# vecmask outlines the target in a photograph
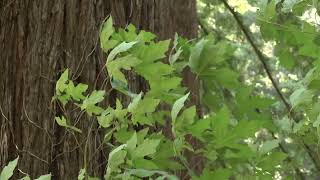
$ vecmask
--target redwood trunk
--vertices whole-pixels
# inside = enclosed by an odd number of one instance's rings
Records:
[[[55,82],[64,68],[69,67],[75,81],[89,83],[93,89],[98,73],[105,63],[104,57],[98,45],[98,36],[99,26],[103,19],[111,13],[117,26],[124,26],[131,22],[139,28],[155,32],[162,39],[173,37],[176,32],[188,38],[193,38],[197,35],[196,11],[195,0],[81,0],[1,0],[0,5],[0,116],[0,168],[2,169],[6,163],[19,155],[19,169],[34,178],[42,174],[52,173],[55,179],[76,179],[79,171],[83,167],[85,146],[85,141],[62,128],[58,127],[53,120],[55,116],[61,114],[60,108],[51,101],[54,91]],[[94,131],[88,135],[86,131],[92,126],[94,130],[95,126],[90,119],[78,118],[82,120],[76,125],[83,130],[83,137],[88,137],[88,146],[87,153],[95,157],[87,162],[90,175],[102,177],[107,155],[100,146],[101,140],[98,132]],[[135,80],[129,83],[137,90],[144,87],[144,82]],[[193,76],[187,73],[185,82],[192,86]],[[97,88],[110,88],[101,85],[105,77],[99,77]],[[22,177],[21,172],[17,176]]]

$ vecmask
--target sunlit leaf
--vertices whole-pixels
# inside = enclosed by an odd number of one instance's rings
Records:
[[[171,113],[171,117],[172,121],[175,121],[178,115],[178,114],[183,107],[185,102],[189,96],[190,93],[188,93],[182,97],[175,102],[172,108]]]
[[[15,169],[17,165],[19,158],[18,156],[15,160],[9,162],[7,166],[6,165],[2,171],[1,170],[0,179],[3,180],[9,180],[11,176],[12,176]]]
[[[36,179],[34,180],[51,180],[52,175],[50,174],[46,174],[48,175],[43,175]]]

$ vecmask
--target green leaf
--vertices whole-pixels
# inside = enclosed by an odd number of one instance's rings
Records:
[[[295,64],[294,57],[292,52],[290,52],[288,48],[280,48],[279,57],[280,64],[282,65],[286,68],[290,70],[291,69],[292,69]]]
[[[192,106],[184,110],[180,117],[182,120],[181,122],[186,125],[188,125],[194,123],[194,120],[196,116],[196,106]]]
[[[318,128],[320,127],[320,115],[318,115],[316,119],[313,123],[313,127]]]
[[[114,79],[110,82],[112,87],[112,88],[128,96],[133,97],[135,94],[129,90],[128,85],[125,83],[119,80],[115,79]]]
[[[285,0],[282,4],[282,11],[285,12],[290,12],[292,9],[297,3],[301,2],[301,0]]]
[[[301,1],[295,4],[292,9],[295,15],[300,16],[302,16],[304,12],[305,12],[308,7],[309,9],[309,4],[308,0],[304,0],[302,1]]]
[[[319,51],[320,49],[318,45],[314,43],[305,43],[300,49],[299,47],[299,52],[298,50],[299,55],[303,55],[308,57],[317,58],[319,57],[320,53]]]
[[[128,112],[134,112],[136,108],[137,108],[139,103],[141,100],[143,93],[141,92],[140,94],[135,97],[129,105],[128,108]]]
[[[138,144],[142,144],[144,140],[144,139],[147,135],[149,131],[149,128],[145,128],[141,130],[137,133],[137,136]]]
[[[211,120],[212,125],[213,129],[213,133],[215,136],[216,137],[225,137],[228,131],[228,127],[230,123],[230,113],[227,107],[225,105]]]
[[[41,176],[34,180],[51,180],[52,175],[50,174],[46,174],[48,175],[43,175]]]
[[[276,102],[275,100],[268,98],[256,96],[251,96],[253,97],[249,97],[251,98],[246,100],[250,100],[253,107],[262,109],[270,107],[270,106]]]
[[[271,20],[276,14],[276,4],[275,0],[271,0],[271,2],[267,4],[267,5],[263,10],[261,16],[263,18],[266,20]]]
[[[182,136],[189,133],[191,131],[193,136],[197,137],[195,133],[195,131],[199,130],[199,121],[197,122],[195,126],[191,126],[194,122],[196,115],[196,107],[194,106],[192,106],[183,111],[183,112],[180,116],[176,121],[172,123],[173,132],[178,136]],[[191,127],[192,127],[188,132],[187,130]],[[205,130],[200,130],[202,132]],[[199,135],[198,133],[197,135]]]
[[[121,28],[119,29],[117,34],[114,35],[119,37],[115,37],[115,39],[118,39],[120,41],[124,41],[128,42],[135,41],[137,40],[137,36],[138,36],[136,31],[137,31],[136,27],[134,25],[130,24],[125,28],[127,29],[121,29]]]
[[[271,140],[264,142],[262,146],[260,147],[259,151],[261,154],[265,154],[278,147],[280,142],[280,140],[276,139],[275,140]]]
[[[161,171],[154,171],[142,169],[128,169],[130,170],[126,171],[126,174],[131,177],[131,176],[135,176],[145,179],[148,177],[150,177],[156,174],[162,175],[164,177],[160,179],[160,180],[165,180],[163,179],[172,180],[178,180],[178,178],[177,177],[173,175],[169,175],[167,172]],[[158,177],[156,180],[159,180],[159,179]]]
[[[141,30],[137,37],[137,40],[144,42],[148,42],[149,43],[156,38],[156,35],[152,34],[154,33],[143,31],[145,30]]]
[[[65,95],[59,95],[54,97],[53,99],[57,98],[63,105],[64,106],[67,104],[70,99],[70,96],[67,94],[63,94]]]
[[[135,126],[136,125],[139,123],[139,125],[148,125],[152,126],[153,125],[155,121],[153,120],[151,115],[149,114],[137,114],[139,113],[135,114],[132,117],[132,122]]]
[[[203,140],[202,135],[205,131],[205,130],[210,129],[210,119],[208,118],[204,119],[202,119],[198,121],[194,124],[190,126],[188,126],[188,129],[194,137],[196,137],[201,140]]]
[[[140,177],[140,178],[144,178],[149,177],[155,174],[153,171],[152,171],[141,169],[137,170],[139,169],[132,169],[134,170],[130,170],[129,173],[130,175],[134,175]]]
[[[64,116],[60,117],[62,118],[58,117],[55,117],[55,119],[58,125],[63,127],[67,127],[68,126],[66,120]]]
[[[108,63],[113,60],[116,56],[117,55],[120,53],[125,52],[131,48],[134,46],[132,45],[134,45],[138,42],[134,41],[136,42],[128,42],[130,43],[123,42],[114,48],[109,54],[107,59],[107,63]]]
[[[280,128],[279,129],[285,132],[290,133],[292,130],[293,124],[293,120],[289,119],[288,117],[284,117],[283,119],[276,121],[275,122],[276,126]]]
[[[127,109],[123,109],[122,103],[121,103],[119,99],[117,99],[116,102],[116,109],[114,110],[114,114],[116,118],[120,121],[124,121],[124,119],[127,113]]]
[[[94,105],[102,101],[103,101],[105,93],[105,91],[103,90],[98,91],[94,90],[89,97],[84,100],[83,105],[84,110],[87,106]]]
[[[201,176],[199,177],[192,177],[192,180],[228,180],[232,174],[232,171],[228,169],[216,169],[215,171],[211,171],[208,169],[204,169],[204,170]]]
[[[279,34],[277,30],[273,25],[268,23],[263,20],[257,19],[261,21],[260,30],[262,36],[264,40],[269,41],[269,40],[278,39],[280,35]]]
[[[139,102],[137,107],[132,111],[130,111],[134,114],[138,114],[151,113],[155,111],[157,106],[159,105],[160,101],[161,100],[151,98],[149,97],[144,97],[144,99],[143,99]]]
[[[294,108],[300,105],[311,103],[312,99],[314,95],[314,91],[312,90],[308,90],[304,87],[303,87],[301,88],[300,88],[295,91],[294,92],[290,97],[290,101],[292,105],[293,109]]]
[[[205,157],[212,162],[215,162],[213,161],[217,160],[218,156],[218,152],[214,150],[208,149],[210,150],[208,150],[204,153],[204,157]]]
[[[18,156],[15,160],[9,162],[7,166],[5,166],[0,175],[0,179],[3,180],[9,180],[11,176],[12,176],[15,169],[17,165],[19,158]]]
[[[96,177],[90,177],[89,175],[88,180],[102,180],[100,178]]]
[[[191,53],[190,55],[189,64],[190,67],[193,72],[199,72],[200,64],[200,60],[201,54],[205,46],[208,42],[208,40],[202,39],[198,42],[197,42],[195,46],[190,49]]]
[[[263,158],[259,164],[258,163],[258,167],[262,168],[264,170],[271,172],[278,170],[274,167],[282,164],[282,161],[286,159],[288,155],[282,152],[273,152],[273,153]]]
[[[134,131],[130,130],[132,131],[125,129],[127,128],[122,128],[120,129],[116,132],[114,134],[115,139],[116,137],[117,142],[123,143],[123,144],[127,142],[132,136],[134,133]]]
[[[125,159],[127,152],[123,150],[126,146],[126,144],[124,144],[120,146],[111,151],[109,155],[107,167],[107,171],[105,175],[105,179],[109,179],[111,175],[112,172],[117,172],[119,170],[118,166],[125,162]]]
[[[201,74],[201,78],[207,80],[214,80],[220,84],[220,85],[230,89],[233,88],[237,88],[238,86],[238,77],[239,75],[234,71],[228,68],[221,68],[219,69],[209,69],[205,71]]]
[[[67,83],[69,74],[69,69],[66,69],[60,77],[56,84],[56,91],[57,95],[61,95],[61,93],[63,93],[68,86],[66,83]]]
[[[220,148],[225,147],[225,146],[234,148],[234,143],[236,143],[240,140],[244,140],[246,138],[254,136],[255,133],[262,128],[265,123],[264,121],[259,120],[249,120],[251,121],[246,120],[242,120],[237,124],[233,130],[225,131],[223,131],[223,136],[219,136],[215,135],[216,139],[214,142],[215,143],[217,148]]]
[[[163,62],[155,62],[157,63],[143,64],[139,66],[135,67],[135,69],[139,75],[143,76],[146,80],[154,80],[154,76],[162,76],[171,74],[174,70],[170,65],[162,63]]]
[[[178,60],[180,56],[183,51],[181,48],[179,48],[176,53],[169,57],[169,61],[170,65],[172,65]]]
[[[133,160],[134,167],[139,169],[154,170],[159,169],[159,168],[156,164],[156,163],[151,160],[147,160],[142,158],[137,159]]]
[[[28,175],[24,177],[18,180],[31,180],[31,179]]]
[[[192,71],[193,72],[197,74],[198,76],[202,76],[202,74],[211,69],[215,69],[214,65],[215,66],[221,63],[229,58],[234,54],[235,48],[230,45],[231,44],[226,41],[222,41],[215,44],[214,41],[206,40],[201,39],[195,46],[190,49],[191,52],[189,60],[189,65]]]
[[[79,129],[73,126],[68,125],[66,120],[64,116],[60,117],[62,118],[58,117],[55,117],[55,119],[58,125],[64,127],[69,128],[79,133],[81,133],[83,132]]]
[[[148,45],[138,47],[140,48],[134,52],[138,58],[142,60],[144,62],[141,64],[149,64],[155,61],[166,57],[165,53],[168,51],[168,48],[170,44],[170,40],[166,40],[164,41],[160,41],[157,43],[152,43]]]
[[[97,117],[99,125],[103,127],[104,128],[108,128],[111,124],[112,120],[113,122],[114,115],[111,109],[107,109],[106,111],[102,112],[102,114],[101,115]]]
[[[109,40],[111,36],[114,32],[113,24],[113,20],[112,17],[109,17],[107,21],[104,23],[103,23],[100,35],[100,45],[104,52],[106,52],[106,53],[117,44],[117,41],[113,40]]]
[[[178,88],[181,83],[182,79],[178,77],[156,77],[151,80],[149,80],[150,85],[151,89],[148,93],[148,94],[153,96],[159,99],[164,99],[163,94],[164,96],[164,92],[168,92],[169,91]]]
[[[109,75],[113,78],[121,81],[127,84],[127,81],[124,75],[121,71],[121,69],[127,70],[131,70],[131,68],[137,65],[142,62],[140,60],[130,55],[127,56],[123,57],[122,57],[112,61],[107,62],[107,64],[106,64]]]
[[[143,143],[136,148],[133,153],[133,157],[136,158],[141,158],[145,156],[151,155],[155,153],[156,153],[156,149],[158,146],[160,142],[160,140],[156,139],[145,139]]]
[[[247,161],[248,159],[252,159],[257,157],[257,155],[253,149],[251,148],[246,144],[235,143],[231,144],[230,142],[230,144],[226,146],[233,149],[228,149],[224,155],[224,158],[229,160],[234,159],[236,159],[236,161],[243,162]]]
[[[78,176],[78,180],[83,180],[85,177],[86,169],[82,168],[84,169],[81,169]]]
[[[171,112],[171,118],[173,122],[175,121],[178,115],[178,114],[183,107],[185,102],[189,96],[190,93],[188,93],[176,101],[173,105]]]
[[[129,152],[132,153],[133,153],[133,152],[136,148],[138,140],[137,135],[137,133],[135,132],[132,137],[128,140],[126,144],[127,144],[127,147],[126,147]]]
[[[104,100],[105,91],[101,90],[98,91],[94,90],[89,97],[86,98],[81,105],[81,110],[86,110],[89,115],[91,116],[93,114],[99,114],[103,112],[103,109],[95,105],[98,103]]]
[[[79,101],[85,99],[85,96],[82,94],[85,93],[87,91],[88,87],[89,86],[85,84],[81,84],[81,83],[76,86],[73,85],[75,84],[71,81],[70,81],[66,90],[66,93],[70,95],[74,100]]]
[[[246,137],[254,136],[255,133],[262,128],[265,123],[265,121],[261,120],[241,120],[243,121],[239,121],[239,122],[234,129],[232,134],[234,134],[235,135],[237,139],[248,138]]]
[[[115,171],[117,170],[119,165],[122,165],[120,164],[124,163],[124,159],[126,156],[127,152],[123,150],[118,150],[120,151],[116,151],[112,154],[110,154],[108,162],[108,168],[110,168],[110,170]]]

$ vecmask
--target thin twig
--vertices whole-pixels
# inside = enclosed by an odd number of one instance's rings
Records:
[[[50,134],[47,130],[47,129],[44,128],[39,125],[30,119],[28,115],[27,111],[24,104],[23,103],[23,108],[26,118],[28,121],[30,123],[34,126],[41,130],[45,132],[50,140],[50,142],[52,142],[52,138]]]
[[[9,121],[9,120],[5,115],[2,109],[1,104],[0,106],[0,110],[1,114],[8,123]]]
[[[277,26],[275,27],[282,31],[284,31],[296,33],[300,33],[309,35],[316,36],[319,34],[315,32],[313,32],[303,31],[298,29],[292,28],[288,26],[283,25],[278,23],[265,20],[261,18],[257,17],[256,19],[261,22],[266,23],[270,25]]]
[[[38,160],[48,165],[49,165],[49,162],[41,158],[29,151],[25,150],[23,150],[19,149],[17,145],[15,145],[16,149],[19,153],[26,153],[32,157],[33,157]]]

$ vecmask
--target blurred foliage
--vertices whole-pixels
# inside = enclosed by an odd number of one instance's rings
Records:
[[[320,160],[319,145],[319,100],[318,95],[319,89],[318,82],[319,47],[319,18],[320,3],[316,0],[261,0],[257,1],[253,0],[229,0],[228,2],[240,16],[243,23],[253,39],[257,47],[264,53],[266,62],[282,92],[291,104],[292,108],[290,113],[287,112],[285,107],[280,100],[272,105],[272,115],[274,124],[279,128],[276,134],[284,143],[285,149],[288,150],[292,161],[306,179],[315,179],[320,171],[318,162],[311,162]],[[278,95],[265,73],[264,69],[233,16],[225,6],[221,0],[199,0],[198,8],[201,36],[209,34],[216,37],[221,41],[228,41],[237,49],[229,62],[233,69],[240,74],[240,81],[251,86],[254,94],[259,94],[266,97],[277,99]],[[302,146],[311,146],[311,153]],[[310,158],[310,154],[314,156],[312,161]],[[228,94],[238,94],[232,91]],[[249,104],[247,101],[242,104]]]

